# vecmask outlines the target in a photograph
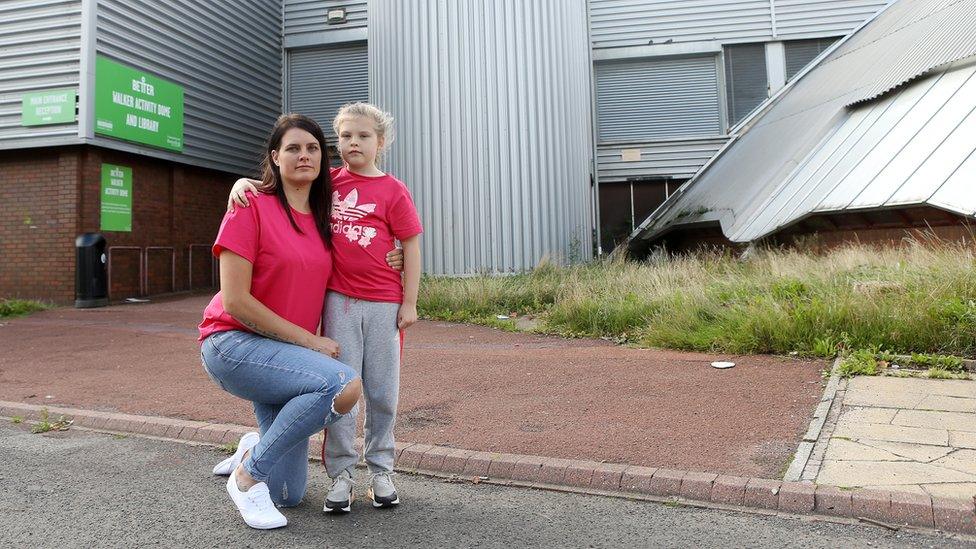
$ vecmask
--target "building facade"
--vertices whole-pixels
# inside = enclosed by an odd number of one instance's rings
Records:
[[[74,299],[75,236],[87,232],[101,232],[107,239],[112,298],[164,293],[214,285],[213,265],[208,252],[219,224],[228,186],[238,174],[255,172],[266,134],[281,109],[281,5],[267,1],[155,2],[132,0],[0,2],[0,171],[0,295],[69,302]]]
[[[595,81],[594,104],[596,115],[597,168],[600,193],[601,246],[607,252],[632,233],[640,223],[704,165],[735,134],[736,126],[754,109],[780,89],[833,42],[853,30],[886,5],[886,0],[737,0],[589,0],[590,22]]]
[[[229,185],[239,175],[256,173],[267,132],[280,112],[302,112],[318,120],[329,134],[336,108],[350,101],[371,100],[393,111],[400,123],[400,140],[391,151],[388,168],[412,189],[429,233],[424,245],[425,272],[452,275],[526,270],[546,257],[565,262],[586,259],[602,246],[604,253],[705,164],[736,130],[736,124],[838,37],[848,33],[884,4],[884,0],[643,0],[598,0],[567,2],[511,0],[379,2],[328,0],[213,0],[37,0],[0,3],[0,295],[71,301],[74,287],[74,236],[99,231],[107,238],[112,299],[185,290],[215,284],[215,266],[209,255]]]

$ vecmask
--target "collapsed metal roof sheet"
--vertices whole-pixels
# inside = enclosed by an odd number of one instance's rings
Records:
[[[740,242],[754,241],[813,213],[927,203],[965,215],[976,215],[976,114],[976,80],[972,61],[976,51],[976,0],[899,0],[842,42],[783,93],[768,102],[720,154],[640,226],[631,238],[652,239],[673,227],[716,220],[729,240]]]

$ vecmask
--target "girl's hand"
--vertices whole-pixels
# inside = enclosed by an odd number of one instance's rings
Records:
[[[418,319],[418,317],[416,305],[407,303],[402,303],[399,309],[397,317],[397,327],[402,330],[407,328],[414,324]]]
[[[394,270],[399,271],[403,271],[403,252],[402,248],[396,247],[386,255],[386,261],[389,266]]]
[[[244,207],[249,207],[249,202],[245,193],[249,191],[254,194],[258,193],[256,186],[259,182],[255,180],[246,178],[241,178],[236,181],[232,188],[228,199],[227,208],[227,212],[234,212],[235,208],[235,204]]]
[[[318,336],[313,336],[307,346],[310,349],[332,357],[333,358],[338,359],[340,351],[338,343],[330,338]]]

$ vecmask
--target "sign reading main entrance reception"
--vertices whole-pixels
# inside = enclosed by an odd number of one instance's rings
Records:
[[[99,55],[96,59],[95,94],[95,132],[102,135],[176,151],[183,151],[183,102],[184,92],[182,87],[153,75],[116,62]]]
[[[71,123],[76,121],[76,101],[77,93],[75,89],[56,89],[24,94],[22,101],[22,126],[32,126]]]
[[[110,231],[131,232],[132,228],[132,169],[128,167],[108,164],[102,164],[101,177],[101,219],[100,226],[102,231]]]

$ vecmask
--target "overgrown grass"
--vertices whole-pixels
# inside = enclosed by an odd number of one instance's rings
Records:
[[[818,255],[794,251],[764,250],[744,262],[730,254],[717,253],[669,259],[661,257],[643,263],[615,260],[561,268],[546,262],[531,273],[504,277],[426,278],[421,285],[420,312],[425,318],[486,323],[500,314],[538,314],[543,331],[573,336],[607,337],[643,346],[726,353],[767,353],[830,357],[844,349],[883,349],[903,354],[918,353],[969,356],[976,354],[976,251],[957,245],[929,246],[918,244],[902,248],[876,249],[864,246],[849,246]]]
[[[49,306],[41,302],[32,300],[10,299],[0,299],[0,318],[10,317],[24,315],[49,308]]]

